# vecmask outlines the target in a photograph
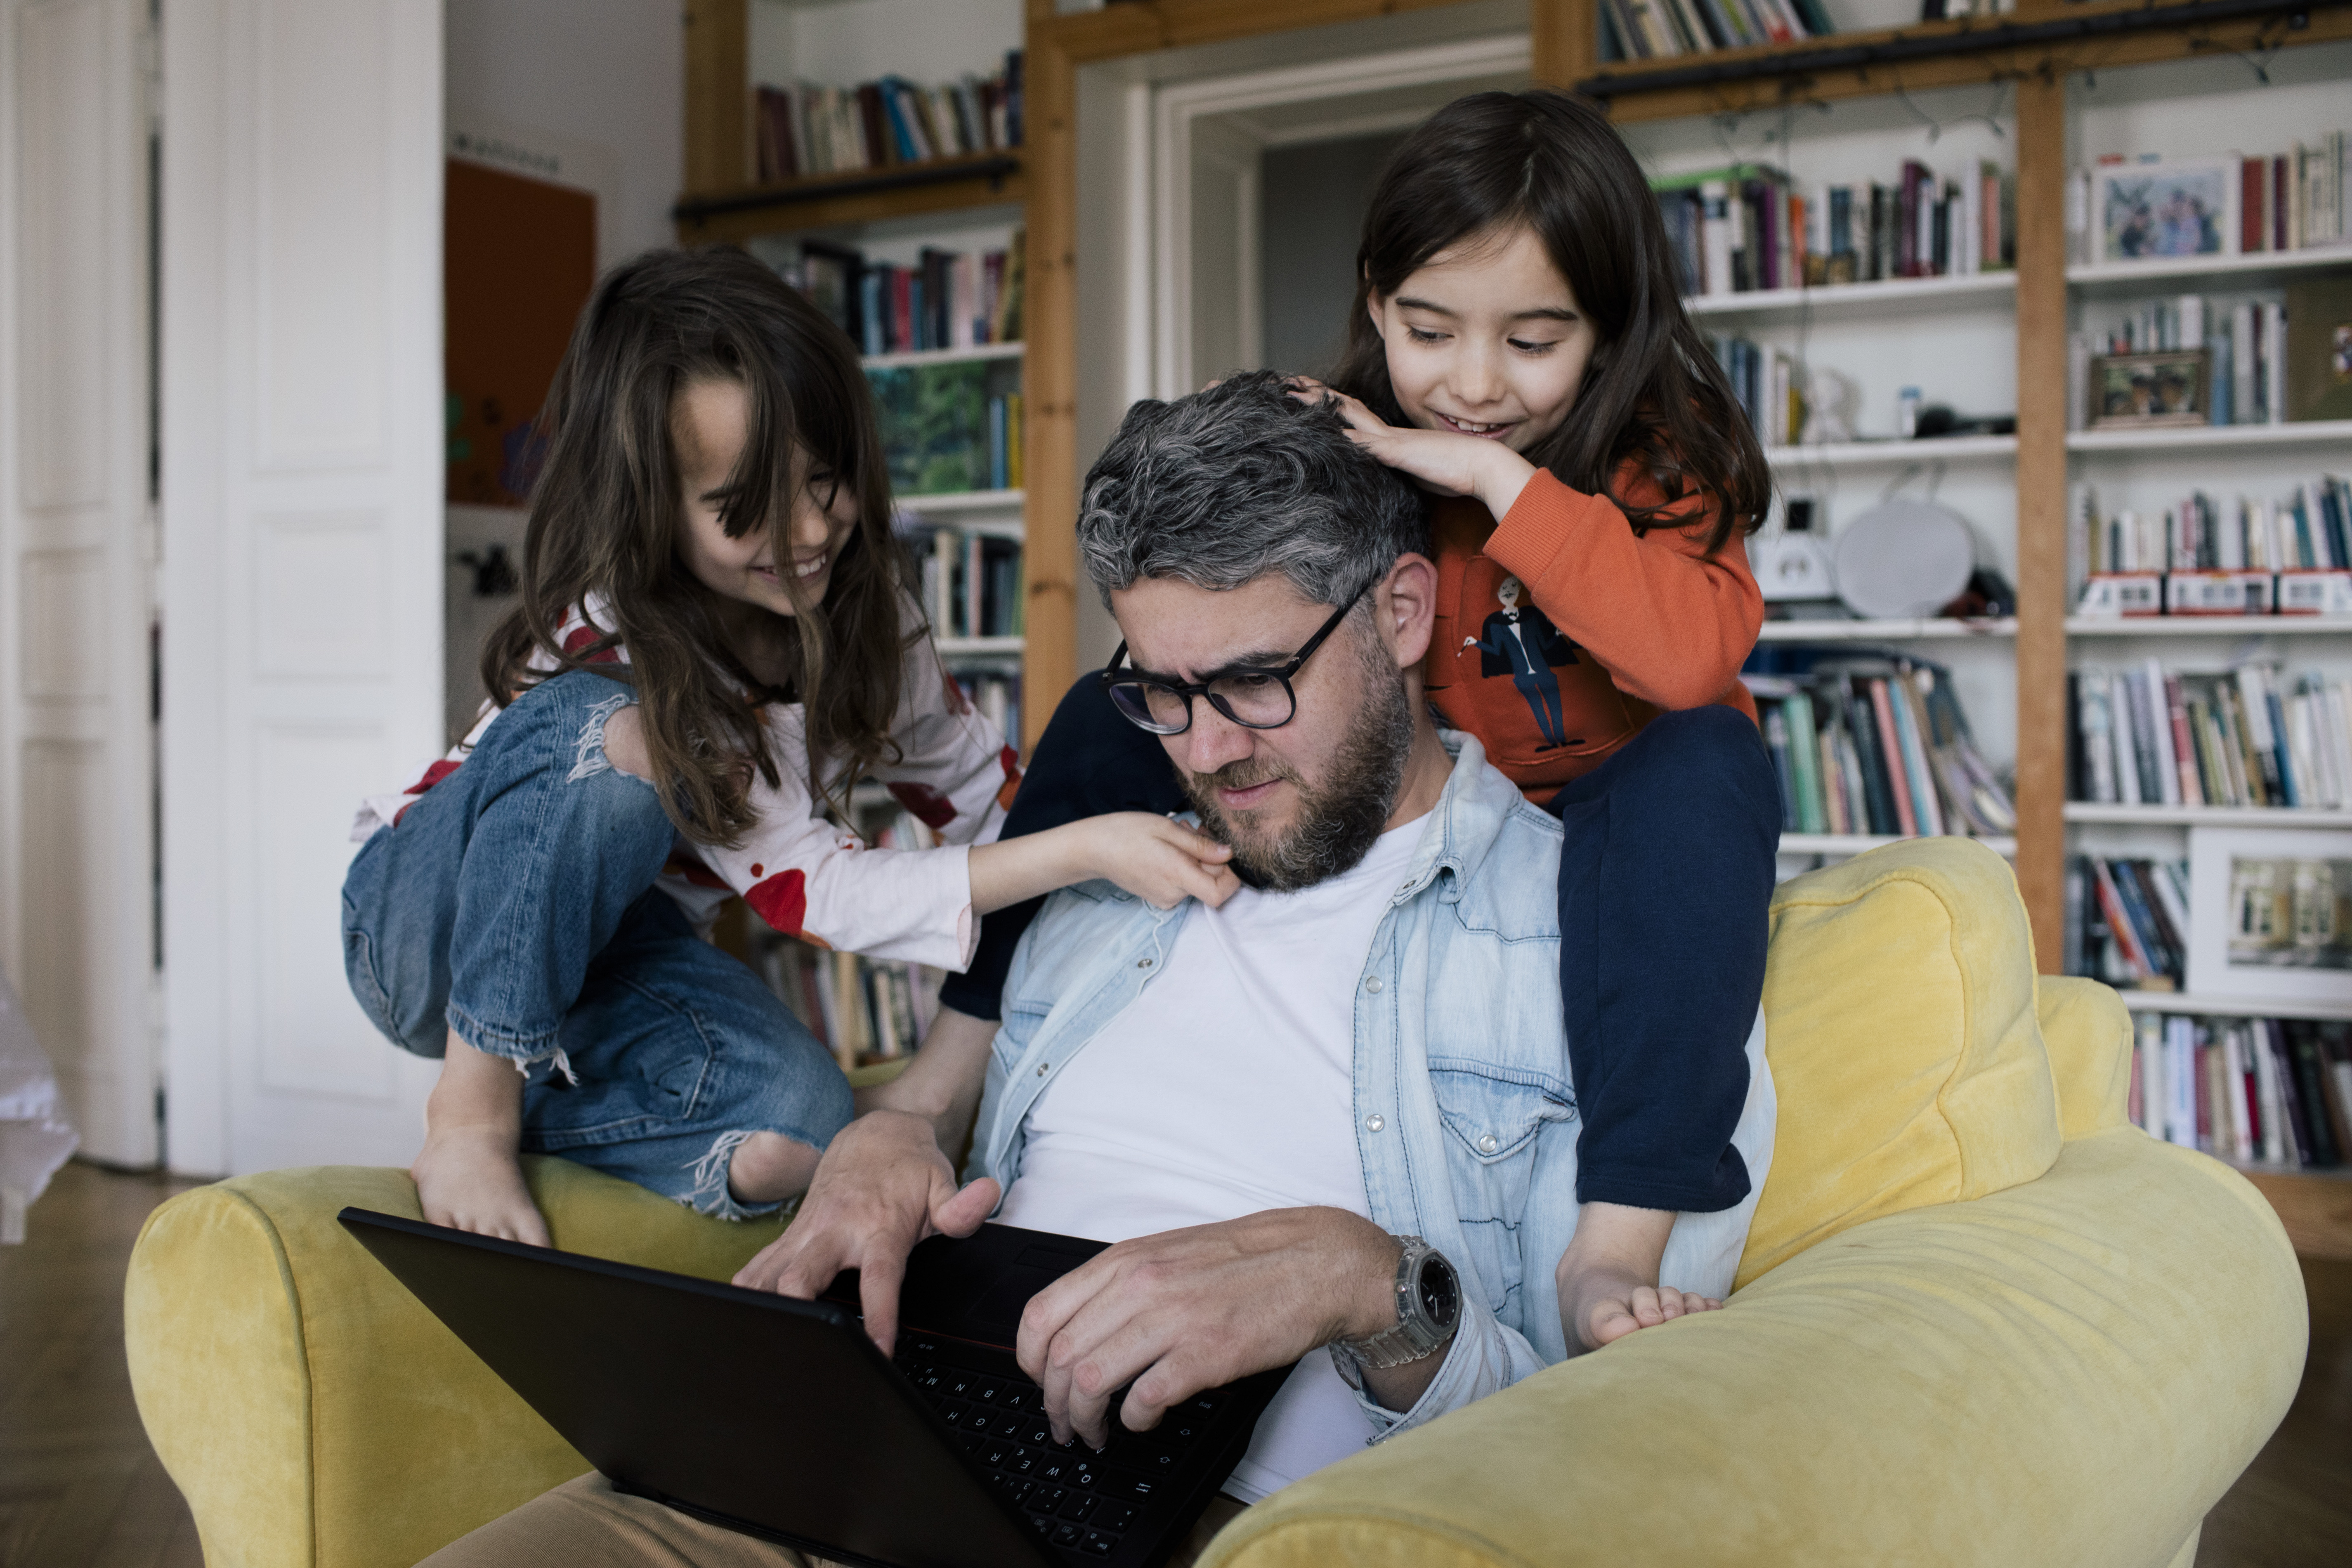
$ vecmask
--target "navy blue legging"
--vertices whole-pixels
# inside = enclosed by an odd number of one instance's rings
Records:
[[[1566,1035],[1580,1117],[1578,1200],[1706,1213],[1732,1206],[1748,1194],[1750,1176],[1730,1140],[1748,1090],[1745,1047],[1760,999],[1780,810],[1775,774],[1755,723],[1735,710],[1720,706],[1660,714],[1598,769],[1561,789],[1549,806],[1566,826],[1559,888]],[[1066,694],[1043,736],[1003,829],[1008,838],[1112,811],[1175,812],[1190,808],[1160,740],[1120,717],[1092,673]],[[1038,899],[989,914],[971,968],[947,980],[941,1002],[971,1016],[995,1020],[1015,945],[1044,901]]]

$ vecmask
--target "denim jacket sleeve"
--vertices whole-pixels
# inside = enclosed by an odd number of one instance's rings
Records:
[[[1548,1364],[1526,1338],[1500,1322],[1475,1292],[1464,1292],[1460,1322],[1436,1376],[1409,1410],[1400,1413],[1385,1407],[1367,1391],[1358,1391],[1357,1400],[1371,1426],[1375,1444],[1491,1394],[1535,1373]]]

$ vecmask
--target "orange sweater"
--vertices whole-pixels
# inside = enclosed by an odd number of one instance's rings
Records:
[[[1423,668],[1430,698],[1448,725],[1476,734],[1493,762],[1538,805],[1565,784],[1596,768],[1660,711],[1725,702],[1755,718],[1755,702],[1736,675],[1756,641],[1763,605],[1738,533],[1710,558],[1702,548],[1713,512],[1700,497],[1686,502],[1689,521],[1661,524],[1638,536],[1613,501],[1576,491],[1539,469],[1499,524],[1473,499],[1442,500],[1432,518],[1439,582],[1434,636]],[[1629,462],[1616,487],[1638,505],[1664,500],[1643,467]]]

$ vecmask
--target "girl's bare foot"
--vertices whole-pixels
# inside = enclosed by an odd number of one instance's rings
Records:
[[[1573,1237],[1556,1268],[1555,1280],[1563,1333],[1572,1352],[1596,1349],[1643,1328],[1650,1328],[1688,1314],[1720,1309],[1722,1301],[1658,1285],[1659,1268],[1675,1218],[1673,1213],[1597,1202],[1583,1205]]]
[[[499,1129],[471,1123],[428,1131],[425,1145],[411,1168],[425,1218],[430,1223],[542,1247],[551,1245],[546,1224],[532,1201],[520,1166],[515,1136]]]
[[[425,1142],[411,1170],[425,1218],[430,1223],[543,1247],[551,1244],[546,1224],[532,1202],[519,1163],[523,1078],[510,1060],[477,1050],[452,1030],[446,1038],[442,1072],[427,1100]]]

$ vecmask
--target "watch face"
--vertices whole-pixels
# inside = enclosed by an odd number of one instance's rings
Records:
[[[1432,1253],[1422,1261],[1416,1283],[1421,1308],[1427,1321],[1440,1330],[1451,1329],[1455,1320],[1459,1306],[1458,1280],[1449,1263],[1441,1254]]]

